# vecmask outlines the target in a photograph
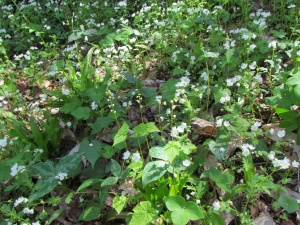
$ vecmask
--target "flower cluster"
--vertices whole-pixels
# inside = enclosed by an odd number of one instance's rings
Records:
[[[135,153],[131,154],[127,149],[127,151],[123,153],[123,160],[125,160],[129,159],[130,155],[131,156],[133,161],[138,162],[141,158],[140,154],[139,153]]]
[[[256,148],[252,145],[247,143],[246,144],[242,144],[240,148],[241,148],[243,156],[245,156],[245,157],[249,155],[250,155],[250,151],[255,149]]]
[[[18,163],[16,163],[11,167],[11,171],[10,175],[13,176],[17,175],[19,172],[22,173],[26,170],[26,167],[24,166],[19,166]]]
[[[178,133],[184,133],[184,131],[187,127],[186,123],[182,122],[184,123],[181,123],[181,125],[177,127],[173,126],[175,127],[172,127],[171,134],[172,137],[176,137],[180,134]]]

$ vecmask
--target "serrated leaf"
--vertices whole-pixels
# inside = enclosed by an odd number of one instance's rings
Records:
[[[115,177],[119,177],[119,176],[121,172],[121,167],[118,162],[113,159],[111,159],[111,172]]]
[[[127,123],[125,122],[122,126],[118,131],[116,135],[114,137],[114,142],[113,146],[114,146],[125,141],[127,137],[127,134],[129,130],[129,127]]]
[[[287,196],[280,196],[278,199],[278,204],[289,213],[293,213],[299,209],[298,204],[298,202],[294,199]]]
[[[30,202],[42,197],[51,192],[58,184],[58,180],[57,180],[53,177],[51,178],[40,180],[37,182],[36,187],[38,187],[38,190],[31,193],[29,197],[29,200]]]
[[[100,158],[101,154],[102,146],[100,142],[96,140],[92,140],[90,144],[88,141],[84,141],[80,143],[80,147],[79,152],[82,152],[86,158],[91,164],[92,168],[93,168],[97,160]]]
[[[127,204],[128,198],[125,196],[115,196],[113,199],[112,206],[117,212],[119,215],[121,212]]]
[[[79,221],[89,221],[97,219],[100,215],[101,209],[99,207],[93,206],[89,206],[91,207],[88,207],[83,211],[79,217]]]
[[[147,163],[143,170],[142,179],[143,186],[145,186],[149,183],[157,180],[165,174],[167,170],[167,165],[165,161],[157,160],[159,161],[155,161]]]
[[[226,54],[225,52],[227,64],[228,63],[232,62],[231,61],[231,57],[232,57],[234,53],[234,49],[227,49]]]
[[[101,183],[101,187],[106,186],[112,185],[117,183],[118,179],[118,177],[109,177],[107,178]]]
[[[136,138],[145,136],[153,132],[160,132],[160,130],[155,126],[154,122],[150,122],[146,123],[142,123],[137,126],[134,129],[133,127],[134,133],[131,137],[132,137]]]
[[[133,210],[134,212],[131,219],[129,223],[129,225],[137,225],[141,224],[145,225],[149,224],[153,221],[154,221],[158,218],[156,210],[152,207],[150,202],[146,201],[141,201]]]
[[[81,119],[85,120],[89,119],[91,110],[89,107],[79,107],[75,109],[71,112],[71,116],[72,114],[76,119],[80,120]]]
[[[74,193],[69,193],[65,199],[65,203],[68,204],[70,203],[74,195]]]
[[[180,151],[180,146],[181,146],[180,142],[174,141],[170,141],[165,147],[165,154],[166,154],[168,159],[171,165],[177,155],[179,155]]]
[[[78,187],[77,192],[78,192],[92,185],[100,182],[102,180],[98,179],[89,179],[85,181]]]
[[[165,161],[169,160],[168,159],[167,156],[164,152],[164,147],[158,146],[154,146],[156,147],[151,147],[149,151],[150,156],[154,158],[161,159]]]

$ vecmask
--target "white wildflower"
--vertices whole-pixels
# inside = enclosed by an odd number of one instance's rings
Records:
[[[299,162],[298,162],[294,160],[292,163],[292,166],[296,168],[300,167],[299,166]]]
[[[277,136],[280,138],[283,138],[284,137],[286,133],[285,134],[285,130],[280,130],[277,132]]]
[[[213,204],[213,208],[216,212],[217,211],[220,209],[220,202],[219,201],[215,201]]]
[[[94,101],[91,103],[91,106],[92,110],[96,110],[98,106]]]
[[[138,162],[141,158],[140,154],[139,153],[136,153],[132,154],[132,160],[136,162]]]
[[[67,173],[65,173],[59,172],[58,175],[55,176],[55,179],[62,180],[66,179],[67,175]]]
[[[191,164],[190,160],[187,159],[183,161],[183,165],[186,167],[187,167]]]
[[[123,160],[127,160],[130,156],[130,153],[127,149],[127,151],[123,153],[123,157],[122,158]]]

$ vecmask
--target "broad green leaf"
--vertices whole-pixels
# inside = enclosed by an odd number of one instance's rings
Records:
[[[300,84],[294,86],[292,91],[291,94],[291,99],[293,103],[294,104],[300,106]]]
[[[49,178],[56,176],[55,171],[54,163],[51,161],[45,161],[47,162],[42,162],[35,164],[32,166],[30,168],[28,172],[29,174],[29,176],[41,176],[42,179]]]
[[[85,91],[85,95],[89,97],[90,97],[91,100],[97,103],[100,102],[101,102],[102,99],[106,96],[105,91],[106,93],[106,88],[103,84],[103,86],[97,88],[93,87],[89,88],[86,90]]]
[[[111,172],[115,177],[119,177],[121,172],[121,167],[118,162],[113,159],[111,159]]]
[[[181,150],[180,148],[181,146],[180,142],[174,141],[170,141],[165,147],[165,154],[166,154],[168,159],[171,164],[172,164],[172,163],[177,155],[179,155],[179,154]]]
[[[166,207],[169,209],[167,210],[174,211],[179,210],[185,207],[186,206],[186,202],[184,198],[182,196],[178,196],[179,195],[175,196],[170,196],[166,197],[164,201],[165,201]]]
[[[293,121],[297,120],[297,112],[282,108],[275,108],[275,110],[279,117],[285,120],[289,121]]]
[[[111,159],[112,157],[117,151],[115,148],[110,145],[104,145],[104,146],[101,152],[101,156],[107,159]]]
[[[113,118],[109,117],[99,117],[93,124],[89,124],[89,125],[93,130],[92,129],[92,134],[95,134],[102,130],[104,128],[110,125],[114,120]]]
[[[216,182],[217,186],[221,187],[220,188],[229,192],[231,191],[231,189],[229,185],[230,184],[234,181],[234,176],[230,174],[226,173],[223,173],[216,169],[217,168],[211,167],[209,171],[210,178],[214,181]]]
[[[89,221],[97,219],[100,216],[101,210],[99,207],[94,206],[90,206],[88,207],[83,211],[79,217],[79,221]]]
[[[127,137],[127,134],[129,130],[129,127],[127,123],[125,121],[124,123],[120,129],[119,129],[117,133],[114,137],[114,141],[113,146],[114,146],[125,141]]]
[[[86,158],[91,164],[91,165],[93,169],[94,165],[99,158],[100,158],[101,154],[101,152],[102,146],[100,142],[96,140],[93,140],[90,144],[88,141],[84,141],[80,143],[80,147],[79,152],[83,152]]]
[[[79,107],[75,109],[71,112],[71,116],[72,114],[76,119],[80,120],[81,119],[85,120],[89,119],[91,110],[89,107]]]
[[[288,85],[292,85],[291,86],[295,85],[299,85],[300,83],[300,76],[295,76],[288,79],[288,81],[284,84]]]
[[[187,155],[188,155],[195,152],[197,149],[197,148],[194,144],[189,141],[185,141],[187,142],[182,142],[181,145],[182,152],[186,154]]]
[[[201,210],[199,206],[194,202],[189,201],[187,202],[186,203],[186,208],[185,206],[186,212],[187,213],[190,220],[197,220],[205,217],[204,214],[203,210]]]
[[[164,161],[168,160],[168,159],[165,153],[164,152],[164,147],[158,146],[154,146],[156,147],[151,147],[149,153],[151,157],[164,160]]]
[[[102,180],[98,179],[89,179],[85,181],[78,187],[77,192],[78,192],[92,185],[100,182]]]
[[[128,198],[125,196],[115,196],[113,199],[112,206],[117,212],[119,215],[121,212],[127,204]]]
[[[38,181],[36,185],[37,188],[38,186],[38,190],[31,193],[29,197],[29,200],[30,202],[42,197],[47,194],[51,192],[58,184],[58,180],[53,177],[54,178],[43,179]]]
[[[222,217],[221,216],[221,215],[215,213],[211,213],[209,216],[209,218],[211,222],[211,224],[216,225],[225,225],[225,223]]]
[[[171,215],[172,221],[174,225],[185,225],[187,224],[189,220],[188,216],[189,216],[185,209],[181,208],[181,209],[175,211],[171,213]]]
[[[134,212],[131,219],[129,223],[129,225],[138,225],[140,224],[147,225],[154,221],[158,218],[156,210],[152,207],[150,202],[146,201],[141,201],[133,210]]]
[[[297,200],[294,199],[287,196],[281,196],[278,198],[278,202],[279,206],[280,206],[285,209],[288,213],[293,213],[299,209]]]
[[[165,161],[157,160],[159,161],[155,161],[147,163],[143,170],[142,179],[143,186],[145,186],[149,183],[157,180],[165,174],[167,170],[167,165]]]
[[[226,154],[227,144],[225,143],[216,143],[216,142],[212,140],[213,141],[210,141],[208,145],[213,154],[215,155],[218,160],[223,160],[225,158]]]
[[[101,183],[101,187],[106,186],[112,185],[117,183],[118,179],[118,177],[109,177],[107,178]]]
[[[136,83],[137,80],[136,77],[135,77],[133,72],[128,71],[124,73],[124,75],[127,81],[132,84]]]
[[[65,156],[61,158],[59,162],[56,166],[56,173],[63,172],[69,174],[70,174],[74,171],[75,171],[81,161],[83,154],[84,153],[76,153],[74,154]]]
[[[62,112],[67,114],[72,112],[73,111],[79,106],[77,102],[72,102],[70,103],[65,103],[61,109]]]
[[[174,69],[173,72],[174,77],[175,76],[181,74],[181,75],[185,74],[186,71],[184,69],[180,68],[179,68],[178,67]]]
[[[136,138],[145,136],[153,132],[160,132],[160,130],[155,126],[154,122],[150,122],[146,123],[142,123],[137,126],[134,129],[133,127],[134,133],[132,136],[132,137]]]

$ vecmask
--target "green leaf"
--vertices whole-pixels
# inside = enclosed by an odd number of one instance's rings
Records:
[[[92,185],[100,182],[102,180],[98,179],[89,179],[85,181],[78,187],[77,192],[78,192]]]
[[[218,225],[225,225],[225,223],[222,217],[220,217],[222,216],[216,213],[211,213],[208,215],[210,220],[211,224]]]
[[[85,120],[89,119],[91,110],[89,107],[79,107],[77,108],[71,112],[71,116],[72,114],[76,119],[80,120],[81,119]]]
[[[184,198],[182,196],[178,196],[179,195],[175,196],[170,196],[166,197],[164,201],[165,201],[166,207],[169,209],[167,210],[174,211],[179,210],[185,207],[186,206],[186,202]]]
[[[92,129],[92,134],[95,134],[102,130],[104,128],[110,125],[114,120],[113,118],[109,117],[99,117],[93,124],[89,124],[89,125],[93,130]]]
[[[226,157],[226,153],[227,145],[226,143],[216,143],[216,142],[212,140],[213,141],[210,141],[208,145],[213,154],[215,155],[218,160],[222,160]],[[221,149],[223,149],[226,151],[221,151]]]
[[[185,225],[187,224],[189,220],[188,216],[189,216],[186,211],[187,210],[185,210],[181,208],[181,209],[175,211],[171,213],[171,215],[172,221],[174,225]]]
[[[101,152],[102,146],[100,142],[96,140],[93,140],[90,144],[88,141],[84,141],[80,143],[80,147],[79,152],[83,152],[86,158],[91,164],[92,168],[93,168],[96,162],[100,157],[101,156]]]
[[[28,172],[29,176],[41,176],[42,179],[49,178],[56,176],[55,171],[54,163],[51,161],[45,161],[47,162],[42,162],[35,164],[32,166],[30,168]]]
[[[127,134],[129,130],[129,127],[127,123],[125,121],[124,123],[120,129],[119,129],[117,133],[114,137],[114,141],[113,146],[114,146],[125,141],[127,137]]]
[[[220,188],[229,192],[231,192],[231,189],[229,185],[230,184],[234,181],[234,176],[230,174],[226,173],[223,173],[216,169],[217,168],[211,167],[209,171],[210,178],[214,181],[216,182],[217,186],[221,187]]]
[[[299,209],[298,204],[298,202],[294,199],[287,196],[281,196],[278,198],[278,202],[279,206],[280,206],[285,209],[288,213],[293,213]]]
[[[119,215],[121,212],[127,204],[128,198],[125,196],[115,196],[113,199],[112,206],[117,212]]]
[[[72,102],[70,103],[65,103],[61,109],[62,112],[67,114],[72,112],[73,111],[79,106],[77,102]]]
[[[67,204],[71,204],[70,203],[74,195],[74,193],[72,192],[70,193],[69,193],[65,199],[65,203]]]
[[[30,202],[42,197],[47,194],[51,192],[58,184],[58,180],[53,177],[54,178],[43,179],[38,181],[34,189],[37,188],[38,190],[31,193],[29,197],[29,200]]]
[[[63,211],[62,209],[57,209],[59,210],[54,211],[49,219],[49,220],[46,221],[45,225],[49,225],[52,224],[53,221],[60,216]]]
[[[297,145],[300,145],[300,129],[299,127],[297,134],[297,140],[296,138]]]
[[[146,201],[141,201],[133,210],[134,212],[131,219],[129,223],[129,225],[137,225],[141,224],[145,225],[149,224],[154,221],[158,218],[156,210],[152,207],[150,202]]]
[[[100,215],[101,209],[98,207],[94,206],[90,206],[88,207],[83,211],[79,217],[79,221],[89,221],[97,219]]]
[[[150,156],[154,158],[161,159],[165,161],[169,160],[168,159],[165,153],[164,152],[164,147],[158,146],[154,146],[156,147],[151,147],[149,151]]]
[[[175,76],[181,74],[181,75],[185,74],[186,71],[184,69],[176,67],[173,71],[173,75]]]
[[[253,176],[255,173],[255,167],[253,162],[252,157],[251,155],[248,156],[243,158],[243,167],[245,178],[246,183],[250,182],[251,181]]]
[[[121,167],[118,162],[113,159],[111,159],[111,170],[112,174],[116,177],[119,177],[121,172]]]
[[[101,187],[106,186],[112,185],[117,183],[118,179],[118,177],[109,177],[107,178],[101,183]]]
[[[231,57],[232,57],[234,53],[234,49],[227,49],[226,54],[225,52],[226,58],[226,60],[228,64],[231,62]]]
[[[203,210],[200,209],[198,205],[194,202],[188,201],[185,208],[187,213],[190,220],[197,220],[205,217]]]
[[[288,85],[292,86],[295,85],[299,85],[300,83],[300,76],[295,76],[290,78],[289,78],[285,84]]]
[[[160,130],[155,126],[154,122],[151,122],[147,123],[142,123],[137,126],[134,129],[133,127],[134,133],[131,137],[132,137],[136,138],[145,136],[153,132],[160,132]]]
[[[89,88],[85,90],[85,95],[89,97],[90,97],[91,100],[97,103],[102,101],[103,99],[106,95],[105,92],[106,94],[106,88],[103,84],[103,86],[97,88],[93,87]]]
[[[83,153],[74,153],[76,154],[69,155],[62,157],[57,165],[56,166],[56,170],[55,168],[56,174],[54,175],[57,175],[57,173],[62,172],[67,173],[68,175],[72,173],[72,172],[76,170],[80,163],[83,155]]]
[[[143,186],[145,186],[149,183],[157,180],[165,174],[167,170],[167,165],[165,161],[157,160],[159,161],[155,161],[147,163],[143,170],[142,179]]]
[[[171,164],[172,164],[172,163],[177,155],[179,155],[179,154],[181,150],[180,148],[181,146],[180,142],[174,141],[170,141],[165,147],[165,154],[166,154],[168,159]]]
[[[124,73],[124,75],[127,81],[132,84],[135,84],[137,80],[136,77],[135,77],[133,72],[128,71]]]

